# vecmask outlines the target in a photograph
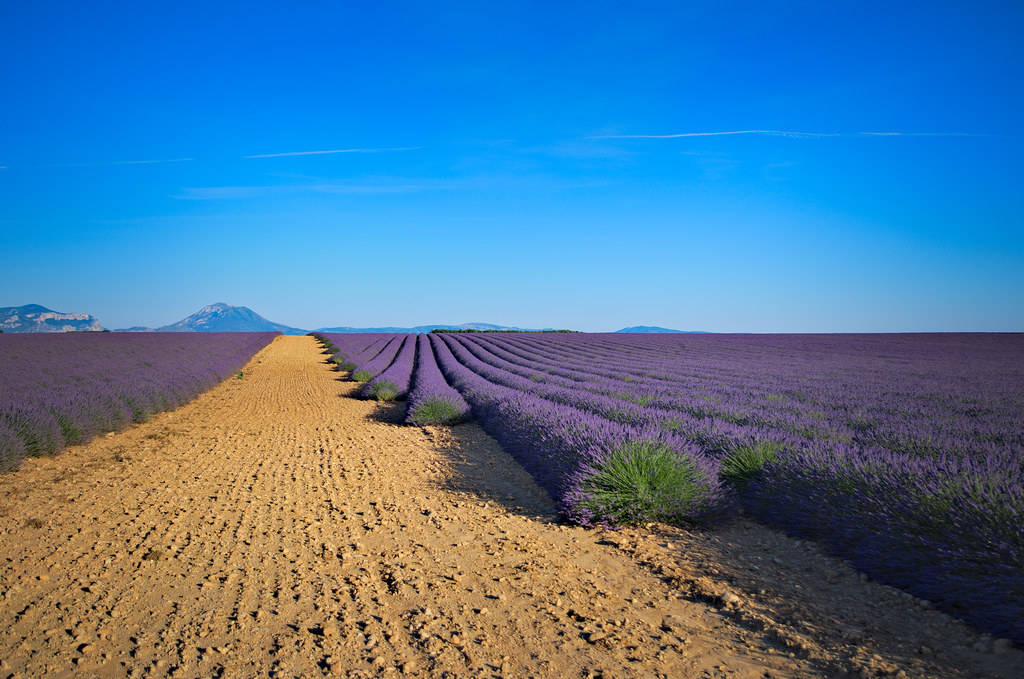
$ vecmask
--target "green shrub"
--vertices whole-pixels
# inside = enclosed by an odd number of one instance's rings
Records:
[[[358,370],[353,373],[351,377],[354,381],[361,382],[368,382],[376,376],[373,373],[365,370]]]
[[[409,415],[409,421],[417,426],[434,425],[450,425],[457,424],[461,419],[460,413],[452,404],[440,397],[432,397],[422,401]]]
[[[344,371],[350,371],[354,369],[356,365],[353,361],[349,360],[345,360],[339,364],[339,370]]]
[[[610,452],[594,474],[582,482],[580,489],[585,498],[581,505],[592,512],[596,522],[626,525],[655,521],[676,525],[695,521],[706,504],[707,490],[702,478],[692,461],[663,444],[652,442],[632,442]]]
[[[766,442],[762,442],[755,445],[739,448],[726,455],[721,462],[721,476],[741,489],[745,489],[766,463],[775,460],[778,452],[783,448],[782,444]]]
[[[375,398],[379,401],[389,401],[394,400],[398,393],[399,387],[392,382],[383,380],[375,383],[369,388],[368,397]]]

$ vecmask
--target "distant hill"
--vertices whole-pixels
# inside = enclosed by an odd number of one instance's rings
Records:
[[[206,307],[176,323],[154,329],[138,326],[126,329],[115,330],[115,332],[247,332],[278,331],[288,335],[305,335],[308,331],[272,322],[246,307],[231,306],[225,303],[216,303]]]
[[[399,327],[360,328],[346,327],[320,328],[315,332],[337,333],[427,333],[435,329],[462,330],[525,330],[520,328],[481,323],[469,323],[460,325],[453,325],[437,324],[403,328]]]
[[[655,326],[634,326],[615,331],[615,333],[669,333],[692,334],[707,334],[706,331],[685,331],[663,328]]]
[[[56,312],[36,304],[23,305],[25,306],[0,308],[0,330],[9,333],[57,333],[77,331],[100,331],[104,330],[98,319],[87,313],[68,313]]]

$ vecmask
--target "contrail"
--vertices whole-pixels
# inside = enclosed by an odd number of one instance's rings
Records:
[[[610,138],[635,139],[660,139],[692,137],[749,134],[756,134],[777,136],[804,137],[873,136],[954,136],[977,137],[1004,137],[1000,135],[948,132],[887,132],[817,133],[770,130],[742,130],[740,131],[700,132],[660,135],[606,135],[586,137],[592,139]]]
[[[974,133],[940,132],[928,133],[930,132],[859,132],[857,133],[850,133],[851,136],[857,135],[864,136],[954,136],[1011,138],[1007,135],[1001,135]]]
[[[841,133],[813,133],[791,132],[768,130],[742,130],[740,131],[704,132],[685,133],[664,135],[606,135],[591,137],[589,138],[650,138],[654,139],[665,138],[673,138],[707,136],[750,134],[758,134],[792,136],[813,137],[838,136]]]
[[[329,150],[281,153],[245,156],[246,159],[264,158],[326,154],[347,153],[371,153],[395,151],[412,150],[420,149],[424,147],[403,147],[401,148],[358,149],[349,149]]]

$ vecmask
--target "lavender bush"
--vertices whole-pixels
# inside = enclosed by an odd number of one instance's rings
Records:
[[[387,343],[376,356],[368,360],[358,362],[352,373],[352,379],[361,382],[368,382],[390,366],[406,338],[405,334],[397,334],[391,336]]]
[[[329,362],[335,364],[337,369],[343,371],[350,371],[354,369],[357,363],[351,357],[358,355],[376,341],[390,335],[377,333],[355,334],[312,333],[331,355]]]
[[[56,453],[67,445],[84,443],[97,433],[115,431],[132,423],[145,421],[153,414],[178,407],[239,371],[257,353],[280,333],[71,333],[67,334],[6,334],[0,338],[0,363],[4,368],[0,384],[0,470],[13,470],[24,455],[36,456]]]
[[[1024,489],[1024,461],[1021,457],[989,456],[981,458],[919,457],[882,450],[869,450],[826,444],[790,452],[766,463],[761,473],[751,481],[744,499],[754,514],[796,535],[824,542],[871,576],[933,602],[961,618],[1001,636],[1024,643]]]
[[[418,425],[456,424],[462,421],[469,415],[470,409],[463,397],[447,383],[439,369],[428,336],[421,333],[416,340],[416,367],[412,390],[408,396],[407,423]]]
[[[342,363],[338,364],[336,369],[342,371],[353,371],[359,366],[373,359],[385,348],[394,336],[393,334],[380,334],[368,339],[365,343],[354,344],[351,351],[348,356]]]
[[[460,363],[453,352],[461,347],[452,336],[430,336],[442,373],[470,404],[477,420],[560,504],[563,514],[584,525],[611,525],[639,520],[662,520],[676,524],[714,520],[729,506],[728,492],[720,485],[717,462],[700,455],[692,445],[671,432],[651,427],[636,427],[611,421],[573,407],[557,404],[529,393],[490,382]],[[642,477],[644,472],[672,480],[673,488],[654,486],[647,477],[639,484],[619,483],[607,488],[600,481],[624,469],[635,469]],[[643,509],[623,514],[624,507],[635,506]]]
[[[417,335],[411,334],[406,336],[397,356],[392,364],[365,387],[363,391],[364,398],[375,398],[379,400],[392,400],[405,398],[410,388],[416,350]]]

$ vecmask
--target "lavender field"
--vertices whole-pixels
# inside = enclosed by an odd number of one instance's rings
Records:
[[[1024,641],[1024,336],[1006,334],[835,335],[734,335],[434,334],[419,337],[410,398],[444,392],[455,408],[465,402],[478,422],[558,500],[566,516],[580,523],[612,526],[656,520],[672,523],[713,523],[743,510],[796,536],[820,541],[871,577],[907,591],[997,635]],[[409,339],[399,336],[330,335],[349,371],[368,365],[375,377]]]
[[[134,333],[0,334],[0,448],[0,471],[12,470],[25,455],[35,456],[56,453],[65,446],[83,443],[98,433],[113,431],[182,405],[240,370],[258,351],[269,344],[279,333]]]

